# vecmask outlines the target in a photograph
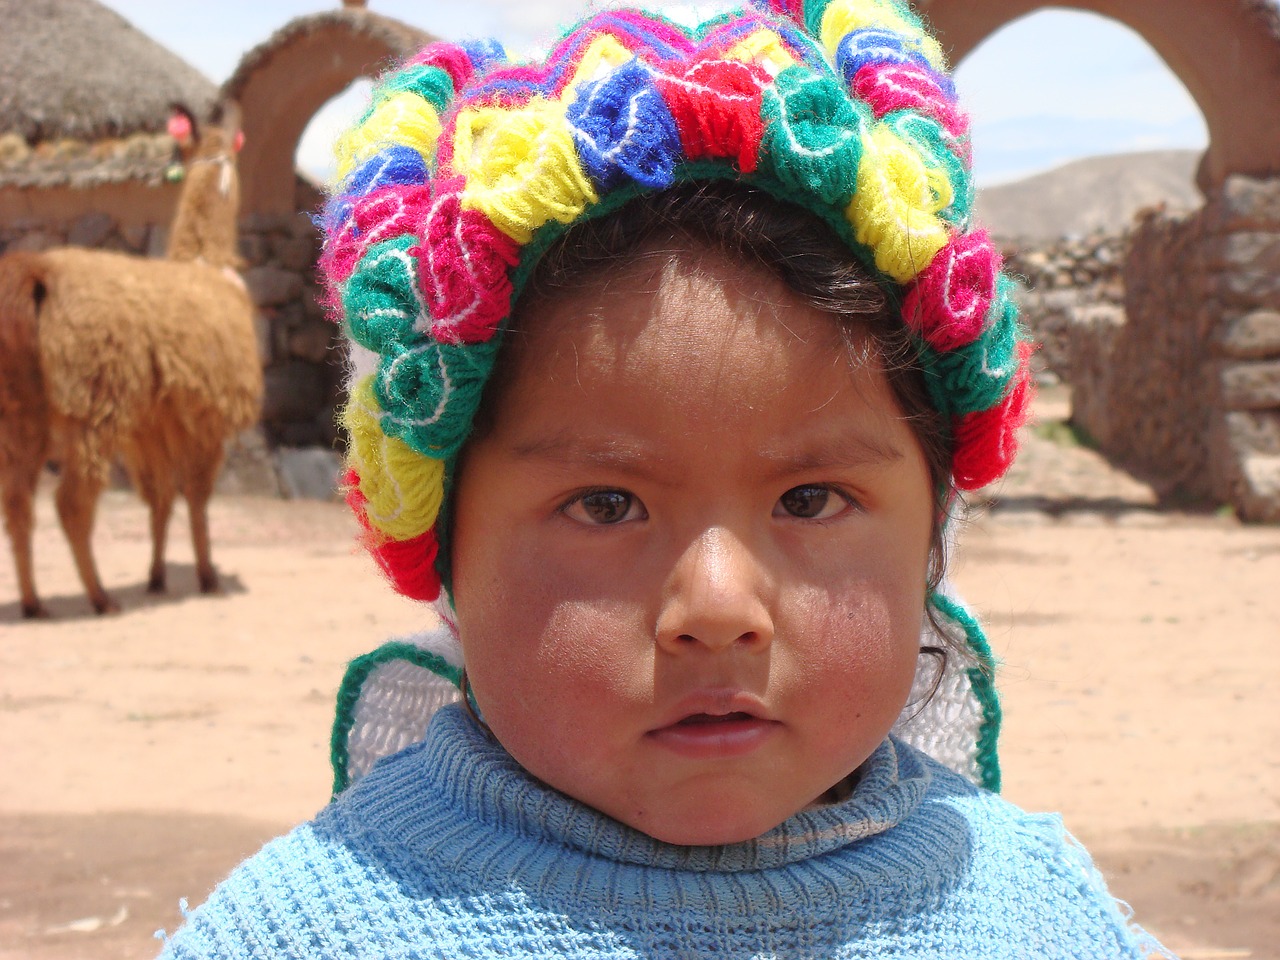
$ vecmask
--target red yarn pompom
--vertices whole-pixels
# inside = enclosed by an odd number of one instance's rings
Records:
[[[997,293],[997,283],[1002,259],[985,230],[955,235],[918,277],[903,300],[903,317],[908,326],[937,351],[950,351],[971,343],[982,335],[986,316]]]
[[[1002,477],[1012,463],[1017,451],[1017,430],[1026,422],[1033,393],[1029,362],[1034,348],[1026,341],[1018,346],[1019,367],[1009,392],[999,404],[990,409],[954,419],[954,450],[952,472],[956,486],[963,491],[976,490]]]
[[[758,65],[731,60],[708,59],[696,62],[687,69],[675,74],[661,73],[654,79],[677,125],[684,154],[690,160],[705,158],[735,158],[740,171],[747,174],[755,171],[764,129],[761,110],[764,89],[770,81],[768,74]]]
[[[347,280],[366,251],[374,244],[406,234],[417,235],[430,207],[431,197],[429,188],[422,185],[396,185],[379,190],[356,201],[348,218],[343,224],[340,231],[328,241],[320,261],[320,266],[329,285],[335,288]]]
[[[441,583],[434,565],[439,546],[432,529],[414,538],[403,541],[387,538],[371,526],[367,514],[367,500],[359,489],[359,477],[355,470],[349,469],[344,476],[345,500],[363,529],[361,541],[397,592],[410,599],[426,602],[434,601],[440,595]]]

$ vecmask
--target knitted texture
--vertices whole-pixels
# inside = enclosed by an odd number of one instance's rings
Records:
[[[433,599],[449,581],[441,509],[457,453],[467,438],[512,305],[542,252],[571,224],[615,210],[625,199],[694,179],[731,177],[807,209],[829,223],[880,278],[918,341],[931,398],[951,418],[956,486],[968,490],[998,479],[1010,464],[1029,396],[1028,357],[998,253],[985,233],[968,225],[973,194],[967,126],[939,47],[902,0],[761,0],[758,6],[686,30],[658,16],[629,11],[601,12],[565,34],[541,63],[513,64],[496,45],[433,44],[377,83],[368,112],[339,142],[339,182],[324,214],[326,294],[354,345],[376,356],[374,367],[353,375],[344,422],[349,430],[350,503],[368,532],[366,541],[396,588],[415,599]]]
[[[850,799],[800,812],[757,840],[720,847],[678,847],[652,839],[536,782],[455,706],[437,713],[424,742],[388,758],[319,815],[241,865],[163,946],[164,958],[310,958],[382,956],[501,958],[690,958],[758,957],[855,958],[1136,958],[1165,953],[1150,937],[1128,923],[1083,850],[1066,835],[1058,817],[1026,814],[890,739],[864,765]]]

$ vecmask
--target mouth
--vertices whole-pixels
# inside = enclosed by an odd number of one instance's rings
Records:
[[[709,705],[699,710],[685,711],[669,723],[650,731],[647,736],[655,744],[677,755],[693,759],[724,759],[745,756],[760,748],[780,730],[781,724],[765,716],[763,710],[746,709],[732,710]]]
[[[692,714],[678,721],[675,725],[680,726],[708,724],[721,724],[755,720],[760,719],[749,713],[738,711],[720,715],[701,713]]]

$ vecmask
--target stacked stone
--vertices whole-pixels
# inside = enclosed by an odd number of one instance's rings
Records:
[[[1016,297],[1023,321],[1040,346],[1035,360],[1041,380],[1075,382],[1069,346],[1071,328],[1076,324],[1123,323],[1124,288],[1122,270],[1129,243],[1128,234],[1114,234],[1098,231],[1085,236],[1065,236],[1045,246],[1033,247],[1010,245],[1004,249],[1006,269],[1021,282]]]
[[[1154,211],[1139,222],[1124,273],[1126,319],[1075,324],[1068,343],[1074,388],[1073,419],[1097,439],[1103,450],[1151,480],[1161,492],[1233,503],[1244,520],[1280,522],[1280,179],[1260,180],[1234,175],[1196,214],[1176,219]]]
[[[162,225],[142,224],[122,224],[106,212],[96,211],[84,214],[69,224],[52,223],[42,220],[20,218],[0,222],[0,253],[12,251],[26,251],[37,252],[66,245],[118,251],[149,256],[162,256],[168,240],[168,228]]]
[[[88,141],[69,139],[50,140],[31,145],[17,132],[0,133],[0,185],[32,189],[66,186],[84,189],[107,183],[140,181],[155,185],[160,183],[173,160],[174,142],[168,134],[139,133],[128,137]]]
[[[240,225],[241,254],[245,262],[244,280],[260,315],[265,384],[263,427],[271,446],[296,447],[318,445],[332,447],[338,438],[335,411],[342,397],[342,349],[317,300],[313,266],[320,250],[317,230],[305,214],[279,217],[251,216]]]

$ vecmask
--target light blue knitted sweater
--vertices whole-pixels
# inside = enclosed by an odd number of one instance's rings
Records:
[[[755,841],[721,847],[670,846],[631,829],[535,781],[456,707],[435,716],[424,742],[381,761],[314,820],[277,839],[236,870],[165,944],[163,957],[273,958],[384,957],[457,958],[736,958],[1139,958],[1160,947],[1126,922],[1085,853],[1066,836],[1058,817],[1028,815],[891,739],[864,765],[854,794],[845,802],[802,812]]]

